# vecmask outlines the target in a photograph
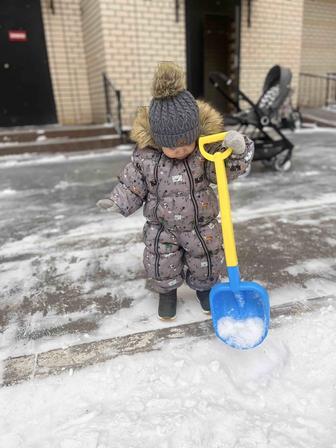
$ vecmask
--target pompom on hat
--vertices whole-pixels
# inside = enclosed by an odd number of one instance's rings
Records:
[[[149,107],[149,120],[150,128],[153,139],[158,146],[172,148],[190,144],[196,140],[199,136],[200,123],[198,106],[194,97],[185,87],[185,77],[182,68],[172,62],[162,62],[158,64],[155,72],[152,87],[152,93],[153,97]]]

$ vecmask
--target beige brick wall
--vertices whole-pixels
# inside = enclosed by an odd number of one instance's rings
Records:
[[[101,0],[101,14],[103,25],[103,37],[105,48],[107,72],[117,88],[121,90],[123,99],[123,120],[126,125],[130,125],[133,120],[136,110],[141,105],[147,105],[150,100],[150,86],[154,68],[158,61],[173,60],[185,68],[186,63],[185,44],[185,31],[184,2],[180,0],[179,22],[175,22],[175,2],[168,0]]]
[[[105,122],[105,106],[101,72],[106,71],[113,83],[122,91],[124,124],[130,125],[134,117],[137,107],[148,103],[150,99],[150,85],[155,65],[161,60],[174,60],[185,68],[186,64],[185,20],[184,2],[180,0],[179,22],[175,21],[175,2],[166,0],[54,0],[56,15],[52,14],[47,0],[42,0],[44,21],[51,74],[59,121],[65,123]],[[273,0],[270,8],[270,0],[253,0],[252,5],[252,27],[247,27],[247,0],[242,0],[241,52],[240,59],[240,88],[255,100],[259,97],[266,73],[273,64],[280,64],[290,68],[293,74],[293,85],[297,97],[299,72],[325,73],[336,70],[336,0]]]
[[[252,26],[248,29],[247,22],[247,0],[242,0],[241,54],[240,65],[240,88],[255,101],[260,95],[264,79],[269,69],[275,64],[279,64],[291,69],[293,75],[292,86],[295,90],[294,101],[296,100],[301,59],[301,45],[303,13],[303,0],[261,0],[253,0],[252,5],[252,14],[251,18]]]
[[[101,10],[100,0],[81,0],[82,22],[84,45],[90,91],[91,104],[93,123],[103,123],[106,119],[105,101],[102,78],[102,74],[106,69],[106,58],[103,39],[103,30]]]
[[[48,0],[42,0],[41,3],[51,77],[59,124],[83,124],[92,122],[90,99],[83,40],[80,7],[80,0],[54,0],[55,13],[53,14]]]
[[[328,73],[336,73],[336,0],[305,0],[304,6],[303,37],[301,60],[301,72],[310,74],[321,75],[325,75]],[[300,79],[300,93],[299,98],[301,106],[316,107],[320,107],[329,104],[334,104],[336,96],[336,81],[329,82],[325,79],[302,76]]]
[[[324,75],[330,72],[336,72],[336,0],[305,0],[304,5],[303,36],[301,66],[301,71],[316,74]]]

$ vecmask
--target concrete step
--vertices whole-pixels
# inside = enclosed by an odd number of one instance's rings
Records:
[[[122,138],[115,134],[107,135],[105,134],[91,137],[73,138],[64,137],[33,141],[28,141],[19,143],[17,142],[7,142],[0,145],[0,156],[30,153],[58,153],[78,151],[95,150],[115,147],[116,146],[124,142]]]
[[[71,369],[76,370],[110,360],[120,356],[130,355],[157,350],[165,343],[174,339],[189,338],[207,339],[215,337],[211,318],[201,321],[121,336],[113,338],[84,343],[64,348],[56,349],[40,353],[7,358],[3,363],[4,368],[0,388],[13,385],[38,378],[44,378],[48,376],[60,374]],[[302,301],[295,301],[271,307],[271,317],[270,328],[275,328],[286,324],[286,318],[312,313],[326,307],[335,309],[335,296],[322,296]]]
[[[302,118],[304,122],[314,123],[318,126],[329,127],[336,127],[336,114],[335,112],[320,108],[301,108],[300,113],[301,111]]]
[[[105,135],[116,135],[116,129],[111,125],[94,125],[70,126],[48,125],[50,126],[33,127],[33,126],[10,128],[0,128],[0,144],[5,143],[11,143],[15,142],[19,143],[24,142],[39,142],[48,139],[60,138],[64,137],[71,138],[81,138]]]

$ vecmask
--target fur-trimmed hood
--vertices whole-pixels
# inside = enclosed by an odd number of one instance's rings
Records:
[[[149,108],[147,107],[141,107],[138,111],[136,118],[135,118],[130,136],[133,141],[138,145],[139,149],[142,149],[148,146],[159,149],[152,138],[150,131],[148,112]],[[205,102],[197,99],[197,104],[199,108],[200,126],[200,135],[207,135],[222,132],[224,131],[224,123],[223,118],[219,112],[215,110],[212,106]]]

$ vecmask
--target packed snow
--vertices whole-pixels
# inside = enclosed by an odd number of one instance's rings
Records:
[[[217,323],[217,330],[220,337],[231,346],[239,347],[242,349],[247,349],[256,346],[262,339],[264,332],[264,323],[262,319],[257,317],[238,320],[231,317],[221,317]]]
[[[163,447],[170,448],[313,448],[336,447],[336,439],[336,352],[334,348],[336,321],[335,308],[330,306],[312,315],[280,320],[262,345],[252,350],[241,351],[230,348],[215,338],[203,340],[193,339],[166,341],[153,352],[126,356],[76,372],[71,370],[61,375],[0,390],[0,446],[8,448],[111,448]]]

